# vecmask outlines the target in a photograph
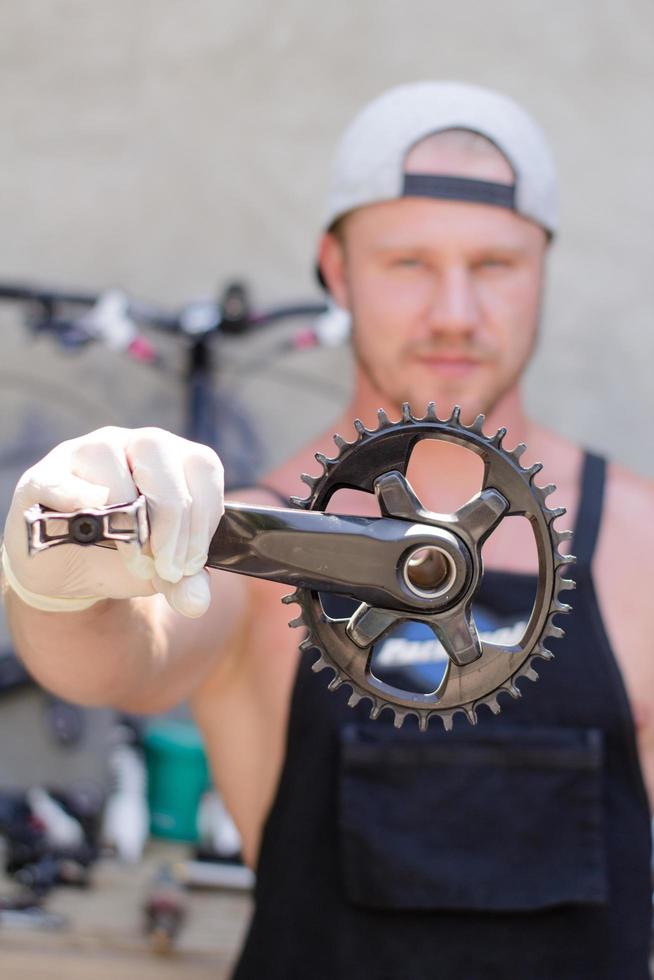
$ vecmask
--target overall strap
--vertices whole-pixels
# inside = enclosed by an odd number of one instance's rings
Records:
[[[572,551],[579,565],[590,566],[593,556],[601,522],[606,478],[606,459],[587,451],[583,463],[578,510],[572,545]]]
[[[267,491],[277,499],[282,507],[287,508],[290,506],[290,501],[288,496],[283,494],[278,490],[270,485],[262,482],[258,482],[256,487]]]
[[[273,496],[279,503],[279,507],[288,508],[291,506],[289,498],[273,487],[263,482],[259,482],[251,484],[226,488],[230,498],[238,499],[239,492],[245,490],[250,491],[254,489],[259,490],[264,490]]]

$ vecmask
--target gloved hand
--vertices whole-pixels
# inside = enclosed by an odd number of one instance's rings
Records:
[[[187,616],[196,617],[204,614],[210,602],[209,579],[205,566],[209,544],[224,509],[222,465],[213,450],[156,428],[129,429],[108,427],[60,444],[24,474],[18,482],[6,522],[2,559],[5,580],[27,604],[50,611],[74,611],[86,608],[103,598],[119,599],[163,593],[172,607]],[[62,512],[134,501],[140,492],[147,498],[150,527],[149,554],[141,553],[136,545],[119,543],[117,550],[63,544],[29,557],[23,512],[35,503]]]

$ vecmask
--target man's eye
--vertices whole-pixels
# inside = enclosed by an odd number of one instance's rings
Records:
[[[509,268],[511,264],[507,258],[495,257],[488,257],[477,263],[478,268],[483,269],[496,269],[500,270]]]
[[[396,267],[403,268],[417,268],[422,266],[423,264],[421,260],[417,258],[413,257],[401,257],[397,259],[393,263]]]

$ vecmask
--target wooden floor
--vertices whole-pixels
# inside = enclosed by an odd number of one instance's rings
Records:
[[[101,861],[95,868],[92,887],[84,891],[66,888],[55,889],[47,900],[47,910],[65,915],[69,921],[66,929],[53,932],[11,928],[0,930],[0,976],[5,980],[154,980],[209,980],[227,980],[247,926],[251,905],[250,895],[228,891],[194,891],[188,893],[188,919],[173,953],[165,956],[154,953],[143,934],[141,906],[154,870],[164,862],[182,859],[188,854],[185,847],[157,842],[150,845],[143,861],[134,867],[125,867],[112,860]]]

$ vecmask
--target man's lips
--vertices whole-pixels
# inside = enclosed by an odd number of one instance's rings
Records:
[[[416,355],[416,360],[422,365],[444,376],[451,377],[463,377],[479,367],[481,363],[480,359],[463,355],[450,355],[434,353]]]

